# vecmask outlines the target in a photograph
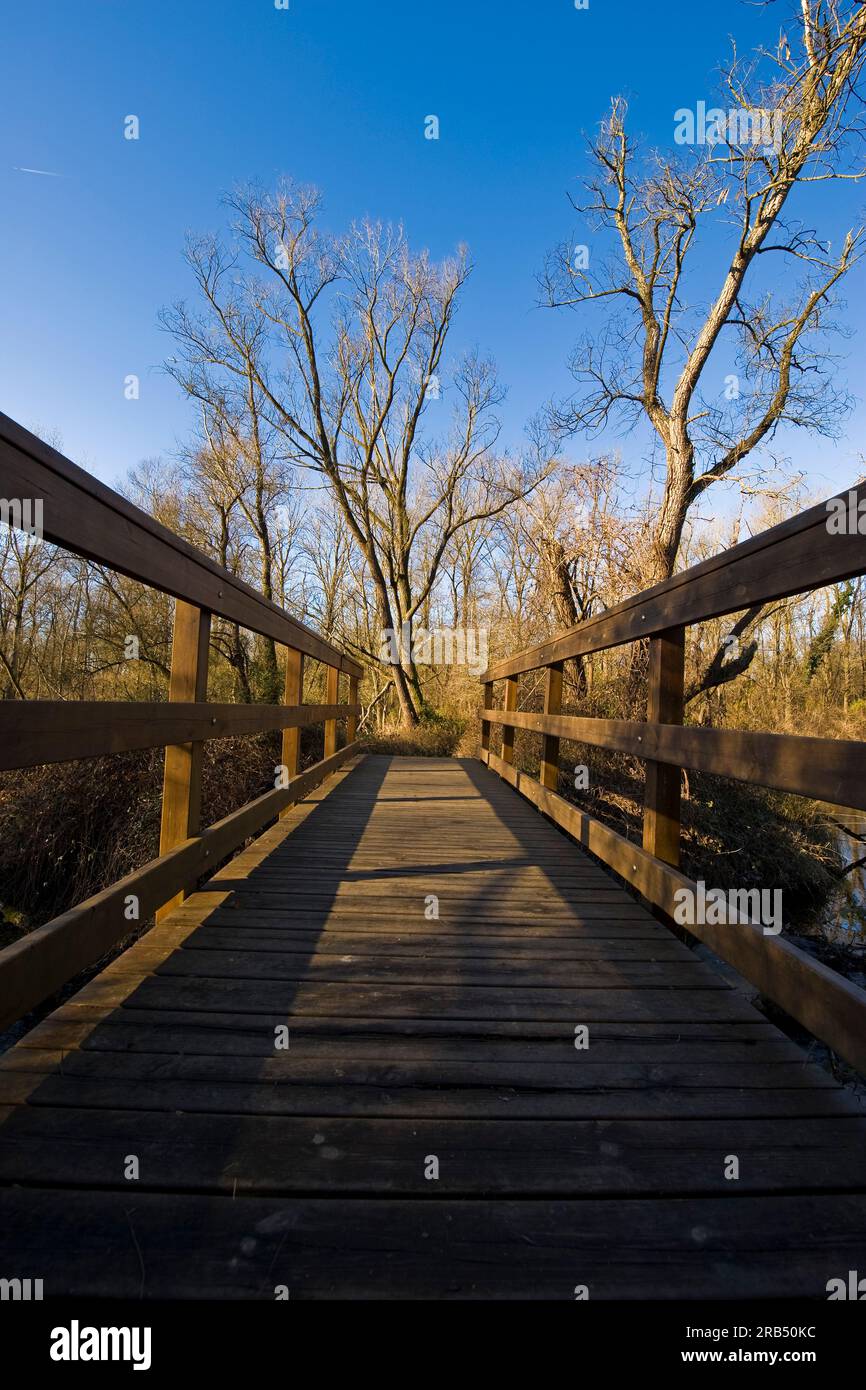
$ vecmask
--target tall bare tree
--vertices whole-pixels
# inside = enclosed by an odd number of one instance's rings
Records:
[[[533,489],[550,465],[536,453],[512,462],[495,453],[499,427],[495,412],[502,395],[491,362],[471,354],[446,371],[445,347],[469,269],[464,253],[439,265],[409,249],[402,229],[364,222],[339,239],[318,232],[319,195],[283,182],[272,195],[249,189],[231,196],[236,241],[229,250],[214,236],[189,242],[186,252],[206,307],[202,313],[179,304],[163,318],[181,348],[168,367],[213,421],[234,420],[249,438],[253,417],[274,432],[285,460],[323,478],[364,560],[376,594],[381,628],[397,634],[398,658],[390,669],[405,724],[415,723],[425,707],[422,686],[412,652],[411,631],[430,595],[452,538],[480,517],[493,517]],[[434,406],[443,423],[431,430]],[[383,661],[383,649],[364,654]]]
[[[865,115],[858,87],[866,57],[866,5],[845,0],[799,0],[774,50],[743,61],[736,55],[723,74],[723,99],[730,110],[676,112],[682,142],[697,145],[690,159],[639,149],[627,131],[627,104],[617,97],[590,152],[595,171],[586,182],[587,199],[575,205],[602,235],[610,233],[611,255],[596,266],[594,252],[563,245],[550,257],[542,281],[545,303],[582,310],[595,301],[606,312],[603,330],[579,343],[570,364],[579,389],[555,411],[558,425],[568,431],[598,431],[614,420],[647,423],[665,459],[661,498],[650,534],[646,570],[650,583],[668,577],[674,571],[687,515],[694,502],[787,424],[831,436],[847,404],[846,393],[832,384],[829,338],[834,291],[861,255],[862,229],[850,228],[834,255],[828,242],[800,222],[788,220],[789,202],[797,187],[863,177],[864,167],[852,162]],[[700,293],[708,278],[716,288]]]

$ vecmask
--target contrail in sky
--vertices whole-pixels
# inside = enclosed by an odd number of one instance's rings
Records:
[[[13,166],[13,171],[50,177],[62,177],[64,176],[56,172],[18,166]]]

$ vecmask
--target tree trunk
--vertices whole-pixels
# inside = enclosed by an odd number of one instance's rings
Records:
[[[420,704],[418,703],[417,674],[413,682],[401,665],[394,665],[391,669],[395,688],[400,706],[403,727],[408,730],[415,728],[420,722]]]
[[[671,447],[667,452],[667,468],[664,492],[652,539],[647,578],[647,588],[670,578],[674,573],[689,506],[692,499],[690,494],[694,463],[693,456],[688,448],[679,449]]]
[[[548,573],[548,581],[558,626],[565,630],[579,624],[580,616],[575,601],[567,554],[561,541],[555,537],[546,537],[541,544]],[[579,655],[565,662],[564,676],[567,683],[573,685],[579,698],[587,694],[587,682],[584,661]]]

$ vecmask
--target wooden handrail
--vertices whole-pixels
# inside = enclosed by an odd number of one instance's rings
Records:
[[[179,743],[245,736],[276,730],[291,732],[333,719],[356,720],[361,708],[357,703],[341,705],[288,705],[201,703],[160,703],[109,701],[0,701],[0,772]],[[283,747],[282,761],[292,776],[298,769]]]
[[[43,538],[59,547],[231,621],[356,677],[363,675],[360,664],[300,622],[196,548],[0,412],[0,497],[41,499],[43,503]]]
[[[166,747],[159,856],[125,878],[0,951],[0,1028],[22,1016],[146,921],[180,903],[200,877],[300,799],[356,752],[360,664],[9,418],[0,413],[0,496],[42,502],[42,539],[176,597],[169,702],[0,701],[0,769],[8,770],[159,746]],[[201,830],[201,768],[204,742],[209,739],[283,729],[281,777],[273,789],[208,829]],[[214,613],[286,647],[285,703],[281,706],[212,704],[207,701],[210,621]],[[325,756],[299,775],[299,730],[316,722],[324,724]],[[303,704],[303,673],[305,656],[325,663],[327,703]],[[350,703],[339,703],[340,673],[349,678]],[[337,751],[337,720],[347,720],[347,743]]]
[[[792,793],[799,796],[847,807],[866,810],[866,745],[862,741],[724,729],[569,715],[552,716],[524,711],[507,712],[488,707],[483,710],[483,721],[531,731],[558,740],[564,739],[630,755]]]
[[[697,895],[697,885],[679,872],[681,769],[687,767],[846,806],[866,809],[866,746],[863,742],[683,726],[684,631],[687,626],[866,573],[866,538],[855,525],[840,534],[828,525],[834,498],[692,568],[547,641],[497,663],[482,674],[481,760],[618,874],[667,917],[673,917],[679,889]],[[782,1008],[858,1068],[866,1072],[866,993],[786,940],[764,934],[760,925],[736,913],[720,924],[681,923]],[[642,847],[638,846],[559,795],[559,740],[564,738],[634,755],[646,762]],[[645,721],[561,715],[562,664],[565,660],[649,638],[648,710]],[[544,736],[538,779],[514,768],[514,730],[522,728]],[[544,713],[518,711],[518,675],[544,668],[547,672]],[[852,517],[866,500],[866,483],[838,496]],[[491,725],[503,727],[502,756],[490,750]],[[494,682],[504,680],[503,709],[493,709]]]

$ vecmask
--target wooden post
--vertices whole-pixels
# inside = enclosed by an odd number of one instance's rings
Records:
[[[303,702],[304,654],[295,648],[286,647],[286,667],[284,691],[284,704],[288,706],[300,706]],[[301,731],[299,727],[283,729],[281,759],[290,780],[299,774],[300,741]],[[281,819],[291,813],[294,807],[288,806],[280,814]]]
[[[540,781],[544,787],[556,791],[558,784],[560,740],[558,736],[545,734],[543,738],[543,747],[540,768]],[[563,662],[547,666],[544,703],[544,714],[558,715],[561,711],[563,680]]]
[[[201,827],[201,775],[203,742],[197,741],[187,744],[166,746],[165,753],[161,822],[160,854],[164,854],[182,842],[198,834]],[[204,702],[207,698],[210,612],[176,598],[175,605],[169,699],[173,702]],[[186,895],[182,890],[156,912],[157,920],[182,902]]]
[[[328,665],[327,670],[326,693],[325,704],[337,704],[339,700],[339,669]],[[324,757],[327,758],[337,751],[337,723],[336,719],[325,720],[324,729]]]
[[[486,762],[490,749],[490,740],[491,726],[490,721],[482,718],[481,727],[481,745],[482,761]],[[483,686],[483,709],[493,709],[493,695],[494,687],[493,682],[486,682]]]
[[[347,719],[347,744],[354,742],[357,736],[358,715],[350,714]],[[359,682],[359,678],[355,676],[349,676],[349,702],[352,706],[358,703]]]
[[[675,868],[680,862],[680,799],[681,767],[649,760],[646,764],[646,773],[643,830],[643,848]],[[670,628],[650,639],[649,660],[649,691],[647,715],[648,722],[682,725],[684,706],[684,627]]]
[[[518,682],[516,677],[510,677],[505,680],[503,711],[514,712],[517,707]],[[513,764],[514,735],[515,731],[513,727],[502,725],[502,758],[505,763]]]

